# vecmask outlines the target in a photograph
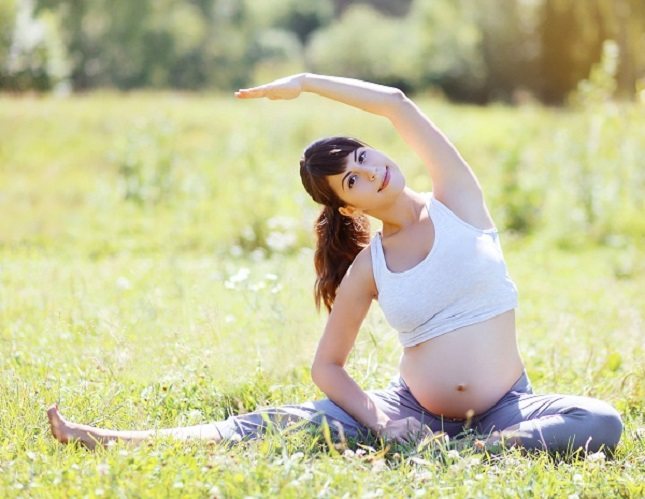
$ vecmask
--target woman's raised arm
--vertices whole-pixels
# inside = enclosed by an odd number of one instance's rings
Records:
[[[427,167],[432,180],[434,195],[465,221],[479,228],[490,228],[493,224],[486,208],[480,186],[473,172],[454,146],[430,119],[399,89],[354,79],[304,73],[279,79],[265,85],[252,88],[239,90],[235,95],[240,98],[294,99],[302,92],[309,92],[388,118],[401,136],[419,156]]]

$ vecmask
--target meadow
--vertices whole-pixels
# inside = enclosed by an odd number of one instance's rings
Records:
[[[231,96],[152,93],[97,93],[66,98],[0,96],[0,494],[4,497],[548,497],[643,497],[645,493],[645,372],[643,335],[645,314],[645,107],[637,104],[597,104],[564,111],[535,105],[475,107],[452,105],[428,96],[418,102],[451,138],[479,176],[501,235],[508,266],[519,288],[518,330],[521,351],[535,391],[584,394],[609,401],[621,412],[626,429],[614,458],[598,453],[581,459],[508,450],[490,456],[453,442],[392,445],[382,442],[335,442],[323,431],[270,432],[265,439],[229,447],[201,442],[182,443],[159,439],[136,448],[121,444],[91,452],[76,446],[61,446],[50,435],[44,409],[56,401],[71,420],[115,428],[154,428],[203,423],[263,406],[291,403],[323,397],[310,380],[309,367],[326,317],[313,306],[312,225],[318,209],[302,189],[296,167],[303,147],[320,135],[352,134],[385,151],[401,165],[410,186],[420,191],[432,189],[423,167],[385,120],[309,96],[287,102],[237,102]],[[383,388],[396,373],[401,346],[375,304],[367,317],[346,368],[365,389]]]

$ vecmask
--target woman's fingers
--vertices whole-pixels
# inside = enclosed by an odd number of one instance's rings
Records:
[[[239,89],[236,93],[235,91],[235,96],[239,98],[260,98],[265,96],[266,92],[266,88],[262,86],[260,87],[256,87],[245,89]]]
[[[302,75],[296,75],[279,79],[261,86],[238,90],[234,95],[238,98],[244,99],[255,98],[266,98],[274,100],[282,99],[286,100],[296,98],[302,91]]]

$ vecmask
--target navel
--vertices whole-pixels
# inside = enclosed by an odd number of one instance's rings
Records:
[[[466,385],[464,384],[458,384],[456,388],[457,391],[462,392],[466,390]]]

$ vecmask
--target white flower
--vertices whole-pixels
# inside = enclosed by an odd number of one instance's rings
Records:
[[[269,234],[267,238],[267,245],[273,250],[278,252],[286,250],[294,246],[296,242],[296,238],[295,234],[288,232],[280,232],[274,231]]]
[[[243,267],[239,269],[237,273],[230,277],[228,282],[235,283],[241,282],[247,279],[251,271],[247,268]]]
[[[249,241],[253,241],[257,238],[255,232],[251,226],[247,226],[242,229],[241,235],[244,239]]]
[[[586,457],[586,461],[591,462],[604,462],[606,458],[604,452],[600,451],[598,452],[592,453],[587,455]]]
[[[297,225],[297,221],[293,218],[282,216],[275,216],[268,220],[267,224],[268,228],[273,229],[278,229],[289,230],[295,228]]]
[[[250,285],[249,288],[252,292],[256,292],[266,287],[266,283],[263,281],[259,281],[261,282],[255,283]]]
[[[116,283],[117,288],[121,289],[122,290],[128,290],[132,288],[131,282],[125,277],[121,276],[117,278]]]

